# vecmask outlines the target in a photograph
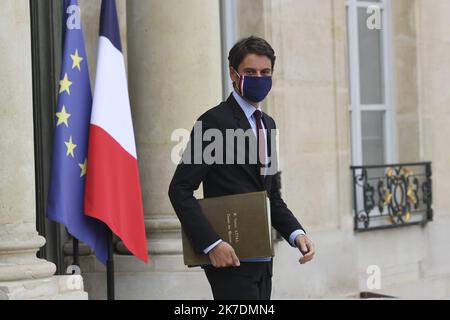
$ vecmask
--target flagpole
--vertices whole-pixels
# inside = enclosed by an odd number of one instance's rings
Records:
[[[75,237],[72,234],[73,240],[73,263],[71,264],[78,266],[80,266],[79,259],[79,240]]]
[[[114,251],[113,240],[113,236],[112,232],[108,227],[107,235],[108,249],[107,270],[107,299],[110,300],[115,300],[114,274],[114,261],[113,257]]]

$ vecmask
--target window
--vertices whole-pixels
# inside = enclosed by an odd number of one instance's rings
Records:
[[[390,63],[391,50],[390,13],[390,0],[373,0],[369,1],[353,0],[347,0],[348,53],[350,91],[349,106],[351,130],[352,159],[353,165],[377,165],[396,162],[395,155],[393,119],[392,78]]]

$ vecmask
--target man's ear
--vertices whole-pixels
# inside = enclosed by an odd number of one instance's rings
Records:
[[[232,82],[235,83],[238,81],[236,73],[231,65],[230,67],[229,65],[229,75]]]

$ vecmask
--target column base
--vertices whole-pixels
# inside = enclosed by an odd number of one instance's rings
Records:
[[[182,255],[154,255],[150,254],[147,265],[135,257],[130,255],[114,255],[114,261],[115,297],[119,300],[188,300],[192,299],[197,300],[211,300],[212,298],[210,286],[205,275],[203,270],[199,267],[191,268],[184,267]],[[83,276],[85,288],[89,295],[89,300],[106,300],[107,295],[106,268],[93,256],[80,256],[81,273]]]
[[[181,231],[181,226],[179,221],[176,217],[168,216],[155,216],[153,217],[146,217],[145,222],[147,237],[147,247],[149,255],[169,255],[182,254]],[[118,253],[123,254],[130,254],[129,250],[125,246],[122,241],[118,241],[115,248]]]
[[[40,259],[36,257],[36,253],[39,248],[45,244],[45,238],[37,234],[34,223],[17,223],[15,224],[5,224],[0,226],[0,300],[17,300],[40,299],[49,299],[53,300],[62,299],[68,299],[84,300],[88,298],[87,292],[84,292],[82,276],[78,275],[52,276],[56,270],[56,265],[44,259]]]
[[[145,220],[147,235],[147,244],[149,255],[149,260],[147,264],[131,255],[123,243],[119,241],[116,245],[116,250],[119,254],[114,254],[114,263],[115,293],[116,299],[172,300],[199,299],[212,299],[211,290],[203,270],[199,267],[189,268],[184,265],[182,251],[180,223],[176,217],[163,216],[149,218]],[[91,300],[106,299],[106,268],[92,255],[87,256],[80,256],[81,273],[85,281],[85,287]],[[66,257],[66,264],[71,264],[71,257]]]
[[[82,277],[79,275],[69,275],[67,276],[55,276],[48,278],[29,280],[4,282],[0,282],[0,300],[88,300],[88,294],[84,290]]]
[[[51,277],[56,272],[56,266],[50,262],[36,257],[36,253],[45,243],[45,238],[38,234],[33,223],[20,223],[16,224],[7,224],[0,226],[0,283],[4,282],[15,281],[39,279],[43,279]]]

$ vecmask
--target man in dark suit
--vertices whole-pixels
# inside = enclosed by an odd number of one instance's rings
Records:
[[[302,265],[313,258],[315,252],[313,242],[307,237],[304,229],[280,196],[278,182],[273,177],[276,172],[275,123],[273,119],[261,110],[261,103],[270,91],[272,84],[272,76],[275,60],[274,50],[263,38],[251,37],[240,40],[231,50],[228,56],[230,75],[235,90],[225,101],[201,115],[196,123],[201,129],[202,135],[212,129],[223,135],[223,152],[214,152],[214,162],[204,158],[204,151],[212,141],[197,141],[193,130],[182,160],[177,167],[169,188],[169,197],[183,228],[195,251],[208,255],[212,265],[202,267],[210,284],[215,299],[271,299],[272,257],[244,260],[240,260],[231,245],[220,238],[203,215],[193,193],[203,181],[204,198],[210,197],[252,192],[266,190],[270,200],[272,225],[293,247],[297,247],[302,254],[299,261]],[[236,138],[226,134],[228,130],[250,132],[244,145],[236,145]],[[251,150],[256,150],[256,156],[252,157]],[[229,161],[230,152],[233,161]]]

